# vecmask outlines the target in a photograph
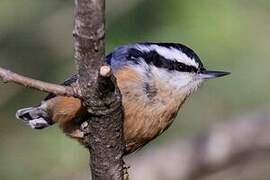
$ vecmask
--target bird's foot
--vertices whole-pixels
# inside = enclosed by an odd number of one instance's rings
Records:
[[[70,137],[77,139],[83,139],[87,134],[87,132],[88,122],[86,121],[84,122],[80,125],[80,128],[74,130],[68,134]]]
[[[81,124],[80,129],[81,131],[85,133],[87,133],[88,123],[89,122],[85,121]]]
[[[128,169],[131,167],[129,166],[128,166],[124,161],[123,168],[123,179],[125,180],[129,180],[129,178]]]

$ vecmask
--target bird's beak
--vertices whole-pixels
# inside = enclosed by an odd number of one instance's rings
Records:
[[[211,79],[225,76],[230,74],[230,72],[218,71],[206,70],[204,70],[198,73],[198,77],[202,79]]]

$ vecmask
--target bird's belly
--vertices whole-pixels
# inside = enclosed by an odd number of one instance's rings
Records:
[[[121,92],[123,98],[122,101],[124,109],[124,134],[126,142],[126,149],[127,153],[131,153],[141,147],[145,144],[159,135],[171,125],[172,121],[176,115],[181,105],[185,100],[186,96],[181,91],[177,91],[172,88],[168,87],[166,83],[161,83],[157,80],[153,80],[152,82],[146,82],[134,69],[130,68],[126,68],[118,71],[115,75],[117,80],[118,86]]]
[[[166,109],[162,108],[160,108],[165,110],[159,111],[157,110],[153,112],[148,112],[147,107],[140,106],[136,107],[128,106],[130,105],[125,105],[125,101],[124,103],[125,110],[124,127],[124,133],[126,144],[126,149],[127,153],[130,153],[136,150],[156,137],[166,130],[171,124],[176,115],[179,108],[177,106]],[[129,110],[131,107],[132,111]]]

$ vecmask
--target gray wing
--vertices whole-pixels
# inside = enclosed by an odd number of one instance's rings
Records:
[[[73,75],[67,79],[62,83],[60,84],[64,86],[69,86],[77,81],[78,77],[78,76],[79,75],[75,74]],[[53,93],[49,93],[43,100],[44,101],[46,101],[52,98],[56,97],[57,96]]]

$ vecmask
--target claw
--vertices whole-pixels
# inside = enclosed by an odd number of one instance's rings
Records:
[[[88,126],[88,122],[86,121],[84,121],[81,125],[80,127],[81,131],[86,132]]]
[[[84,138],[84,132],[79,129],[77,129],[75,130],[67,135],[69,135],[69,136],[76,139],[80,139]]]
[[[125,180],[129,180],[129,177],[128,170],[130,167],[131,166],[127,165],[124,161],[123,170],[123,179]]]
[[[47,121],[42,118],[37,118],[39,119],[34,119],[27,122],[31,127],[31,128],[36,129],[42,129],[47,127],[50,126],[47,122]]]

